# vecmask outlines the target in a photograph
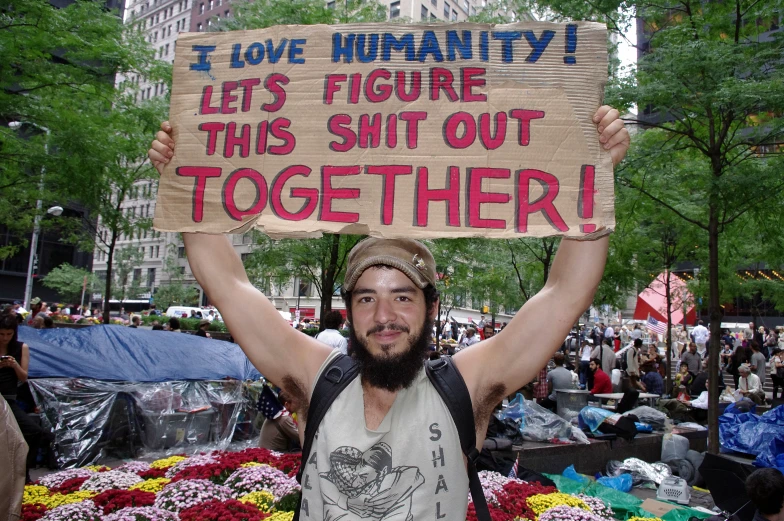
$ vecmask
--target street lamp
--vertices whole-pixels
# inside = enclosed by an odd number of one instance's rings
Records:
[[[43,167],[41,173],[39,180],[39,197],[36,204],[36,212],[34,220],[34,227],[31,242],[31,246],[25,287],[23,307],[28,311],[31,298],[33,280],[33,271],[37,264],[37,245],[40,232],[40,215],[43,203],[40,197],[43,192],[44,186],[44,178],[45,170]],[[48,143],[50,132],[48,128],[32,123],[27,123],[45,132],[47,139],[44,145],[44,151],[48,155]],[[48,214],[58,216],[62,214],[63,208],[59,206],[54,206],[46,210]],[[16,130],[21,128],[24,123],[19,121],[12,121],[8,123],[9,128]]]

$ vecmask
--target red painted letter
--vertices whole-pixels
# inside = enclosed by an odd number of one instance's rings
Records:
[[[262,175],[255,170],[248,168],[235,170],[228,176],[222,191],[224,208],[228,215],[234,220],[241,221],[243,216],[250,215],[256,215],[261,213],[266,205],[268,190],[266,181]],[[247,210],[239,210],[236,206],[234,199],[234,195],[237,184],[241,179],[248,179],[252,181],[256,189],[256,195],[254,201]]]
[[[568,227],[556,209],[553,203],[559,191],[559,181],[554,175],[535,169],[525,169],[517,172],[517,222],[516,231],[520,233],[528,233],[528,215],[541,210],[549,223],[556,229],[563,232],[568,231]],[[543,190],[543,195],[533,202],[529,202],[529,185],[531,180],[538,182]]]
[[[348,223],[354,223],[359,221],[359,213],[332,211],[332,199],[357,199],[360,195],[360,190],[355,188],[333,188],[331,181],[332,176],[347,176],[358,175],[360,172],[360,166],[323,166],[321,170],[322,178],[321,201],[319,215],[319,220],[326,221]]]
[[[450,166],[445,189],[430,189],[428,182],[428,169],[424,167],[418,167],[417,172],[415,193],[414,216],[414,226],[426,227],[428,223],[428,210],[430,201],[446,201],[447,226],[460,227],[460,221],[459,217],[460,211],[460,177],[459,168],[455,166]]]
[[[301,208],[293,213],[286,210],[283,205],[281,196],[285,183],[294,176],[299,175],[306,177],[310,176],[311,170],[309,167],[302,165],[293,165],[284,169],[276,176],[271,185],[270,203],[273,213],[279,218],[291,221],[300,221],[306,219],[311,216],[318,202],[318,190],[314,188],[292,188],[290,191],[290,198],[303,198],[305,201]]]
[[[545,115],[544,111],[540,111],[520,109],[514,109],[509,112],[510,117],[520,121],[519,134],[519,142],[520,146],[527,146],[530,141],[530,121],[533,119],[542,119]]]
[[[192,218],[193,222],[201,222],[203,218],[203,206],[204,194],[206,186],[206,182],[208,178],[217,177],[221,176],[222,169],[218,167],[178,167],[176,170],[176,175],[188,177],[196,177],[196,181],[193,193],[193,205]]]
[[[509,169],[487,168],[469,168],[467,171],[467,226],[474,228],[489,228],[506,229],[506,221],[502,219],[482,219],[480,216],[481,205],[493,203],[499,204],[508,203],[511,199],[511,195],[502,193],[492,192],[483,192],[481,189],[482,183],[482,179],[486,178],[501,179],[508,179],[511,174]]]
[[[382,224],[387,225],[391,225],[393,220],[394,214],[395,186],[395,180],[397,175],[411,175],[413,170],[411,166],[395,165],[384,165],[380,166],[366,166],[366,174],[385,176],[384,177],[382,192]]]

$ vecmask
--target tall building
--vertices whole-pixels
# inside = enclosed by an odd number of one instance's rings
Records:
[[[146,39],[156,51],[158,59],[171,63],[174,59],[174,47],[179,34],[186,32],[207,32],[221,20],[231,16],[231,0],[128,0],[123,20],[145,34]],[[130,269],[127,284],[145,288],[134,300],[139,304],[147,303],[161,285],[169,284],[173,276],[184,283],[198,286],[187,262],[181,236],[176,233],[145,232],[137,230],[135,234],[121,236],[116,251],[134,247],[139,251],[137,263]],[[463,22],[486,6],[486,0],[380,0],[386,6],[388,19],[404,18],[414,22],[427,21]],[[263,290],[281,311],[294,311],[298,306],[302,318],[315,317],[320,307],[319,300],[315,287],[302,281],[294,280],[280,287],[271,286]],[[145,180],[138,182],[136,188],[123,204],[124,211],[140,218],[153,217],[155,209],[156,183]],[[164,83],[150,84],[145,78],[134,75],[118,78],[118,83],[131,82],[139,87],[136,101],[143,101],[166,94],[166,87]],[[253,248],[250,235],[234,235],[230,237],[238,254],[244,258]],[[107,254],[96,246],[93,269],[99,278],[107,276]],[[338,9],[341,4],[335,0],[328,0],[327,6]],[[334,308],[343,308],[343,303],[339,297],[335,297]],[[98,304],[103,296],[99,294],[93,294],[93,303]],[[108,231],[100,229],[97,245]],[[202,294],[202,305],[208,300]]]

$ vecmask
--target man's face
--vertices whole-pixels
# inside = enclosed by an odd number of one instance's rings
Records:
[[[697,350],[697,348],[695,344],[691,344],[689,347],[690,352],[694,354]]]
[[[591,361],[589,364],[589,368],[592,372],[596,372],[596,371],[598,367],[595,362]]]
[[[435,315],[436,305],[428,315],[424,294],[405,274],[395,268],[371,267],[364,271],[351,293],[351,345],[362,368],[363,380],[371,385],[394,391],[410,385],[427,355],[431,325]]]
[[[354,482],[354,487],[358,487],[364,485],[377,479],[379,474],[378,470],[373,467],[368,463],[363,461],[357,465],[356,472],[356,476]]]

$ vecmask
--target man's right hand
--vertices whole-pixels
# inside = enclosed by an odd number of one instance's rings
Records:
[[[151,147],[148,151],[148,155],[154,167],[158,170],[159,174],[162,174],[163,168],[173,157],[175,144],[171,136],[172,127],[168,121],[161,122],[161,129],[156,135],[156,139],[152,142]]]

